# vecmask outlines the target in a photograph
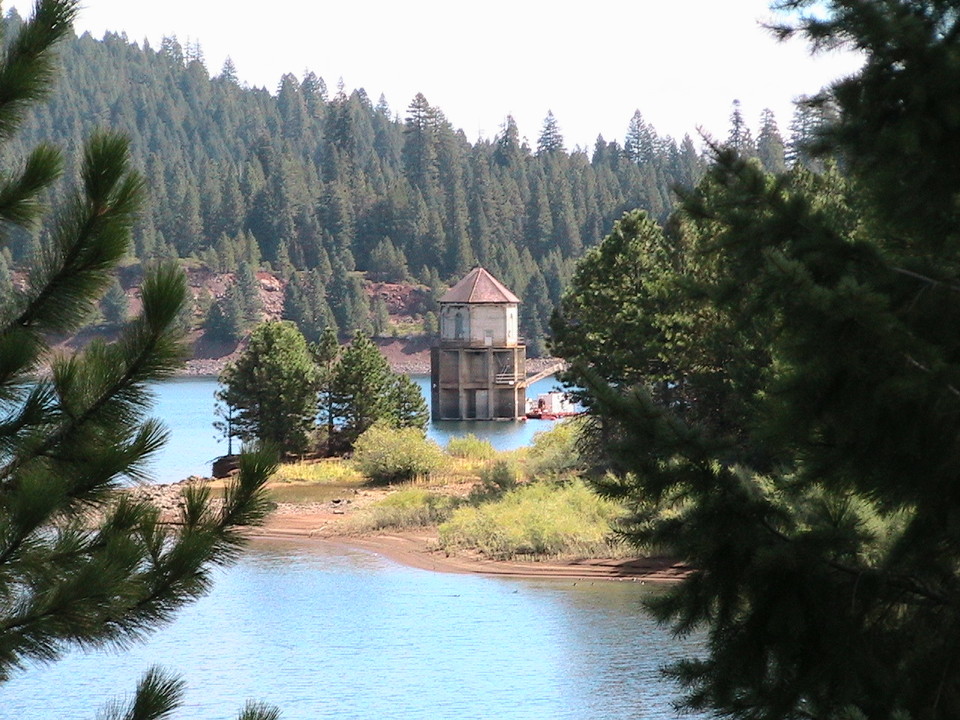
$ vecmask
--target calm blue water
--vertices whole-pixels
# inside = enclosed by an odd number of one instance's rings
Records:
[[[420,720],[451,718],[526,720],[562,719],[605,720],[674,718],[675,689],[658,675],[660,664],[696,650],[696,643],[680,644],[642,614],[637,606],[649,587],[629,582],[524,581],[435,573],[404,567],[367,552],[315,542],[291,543],[258,541],[238,565],[221,572],[211,594],[180,613],[174,623],[126,653],[74,653],[56,664],[30,668],[0,687],[0,717],[45,720],[94,717],[97,707],[133,688],[139,676],[154,663],[178,672],[189,682],[185,709],[175,717],[194,720],[234,717],[249,697],[281,706],[285,720],[363,719]]]
[[[174,482],[192,475],[208,476],[213,459],[228,452],[226,441],[216,435],[214,428],[214,394],[217,388],[217,380],[209,378],[182,378],[155,385],[157,401],[151,415],[164,421],[170,433],[170,439],[151,465],[153,477],[159,482]],[[472,433],[488,440],[497,450],[507,450],[531,444],[534,433],[551,428],[553,423],[544,421],[514,422],[460,422],[444,421],[430,424],[427,435],[444,447],[451,437]],[[547,392],[558,384],[551,376],[536,383],[527,392],[531,395]],[[420,387],[429,404],[429,376],[419,375],[413,377]]]

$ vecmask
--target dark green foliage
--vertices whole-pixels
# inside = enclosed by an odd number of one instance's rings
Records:
[[[644,165],[655,161],[656,155],[656,134],[652,127],[645,122],[640,111],[636,110],[629,123],[623,150],[626,157],[636,165]]]
[[[553,354],[577,362],[565,379],[574,385],[582,384],[586,378],[579,373],[582,366],[587,367],[618,387],[628,387],[638,382],[662,382],[663,358],[674,349],[667,346],[666,329],[657,328],[651,318],[676,305],[673,271],[679,263],[678,253],[671,245],[660,227],[643,211],[635,211],[624,216],[599,246],[589,251],[580,262],[565,294],[551,321]],[[583,392],[580,399],[590,405],[589,392]]]
[[[328,266],[339,262],[348,274],[357,269],[372,278],[395,282],[405,276],[404,259],[413,268],[430,267],[447,286],[477,262],[489,268],[518,293],[537,269],[550,281],[546,258],[555,251],[566,265],[594,246],[622,212],[639,206],[663,222],[675,208],[674,186],[691,188],[703,172],[695,142],[659,136],[638,112],[630,120],[624,143],[599,141],[592,156],[564,150],[556,118],[548,116],[534,156],[511,117],[494,140],[472,143],[420,94],[412,100],[401,123],[384,101],[374,105],[362,91],[328,97],[323,79],[308,71],[300,82],[286,74],[274,94],[239,86],[230,62],[219,76],[209,79],[198,59],[198,49],[167,37],[159,51],[130,43],[124,36],[108,33],[102,42],[86,36],[64,42],[67,77],[55,102],[29,115],[22,135],[11,139],[11,153],[28,157],[30,145],[52,140],[78,145],[97,118],[108,117],[131,136],[134,161],[152,179],[144,220],[135,237],[138,260],[196,256],[222,272],[235,272],[242,261],[255,271],[264,259],[285,279],[316,269],[323,280],[323,294],[345,337],[360,329],[371,333],[369,301],[359,302],[357,283]],[[288,315],[312,341],[327,323],[322,309],[290,308]],[[13,255],[21,264],[36,236],[24,231],[12,244]],[[546,330],[550,308],[539,307],[537,322]],[[769,168],[777,155],[775,147],[763,150]],[[257,321],[256,312],[245,310],[246,324]]]
[[[100,303],[100,308],[103,316],[106,323],[113,325],[119,325],[126,321],[128,310],[128,302],[125,294],[119,282],[115,279],[109,286]]]
[[[249,325],[256,324],[261,320],[262,302],[260,296],[260,286],[253,268],[248,262],[241,260],[237,265],[235,284],[242,309],[243,322]]]
[[[437,132],[440,119],[436,109],[432,108],[422,93],[418,93],[409,106],[404,128],[403,158],[405,175],[411,184],[425,194],[432,195],[436,189],[439,174],[437,144]]]
[[[234,410],[232,426],[234,432],[242,441],[267,443],[289,452],[299,452],[306,448],[309,434],[314,425],[317,411],[316,394],[317,372],[305,339],[293,324],[288,322],[268,322],[260,325],[252,332],[247,347],[238,359],[221,373],[218,399],[226,406]]]
[[[520,145],[520,137],[519,130],[513,117],[508,114],[500,132],[495,139],[494,159],[497,165],[504,167],[517,167],[523,158],[524,152]]]
[[[369,302],[362,279],[355,273],[347,271],[345,266],[337,260],[333,268],[333,276],[329,285],[329,306],[335,321],[341,332],[347,335],[352,335],[358,332],[370,333],[373,329],[370,320],[370,307]]]
[[[912,235],[922,227],[928,242],[938,239],[928,250],[946,257],[956,257],[959,213],[953,189],[960,183],[960,169],[954,161],[960,140],[960,119],[955,112],[958,90],[954,83],[958,50],[955,37],[956,9],[951,2],[895,2],[887,0],[871,12],[850,3],[830,3],[836,10],[831,16],[801,24],[796,30],[816,43],[835,43],[858,47],[868,55],[863,71],[838,83],[820,103],[832,105],[840,111],[836,120],[823,126],[818,134],[822,149],[842,148],[844,164],[861,180],[873,207],[892,235],[899,235],[905,248],[920,241]],[[802,8],[806,2],[788,3]]]
[[[760,130],[757,141],[757,156],[763,168],[769,173],[778,174],[786,171],[786,155],[785,146],[772,111],[767,109],[762,112]]]
[[[236,344],[240,340],[247,325],[245,321],[243,303],[237,286],[232,284],[227,289],[223,296],[214,301],[210,307],[204,322],[204,330],[208,337],[218,342]]]
[[[726,141],[726,145],[734,150],[744,157],[755,157],[757,154],[757,148],[742,113],[739,100],[734,100],[730,121],[730,130]]]
[[[358,333],[349,346],[341,352],[335,372],[332,390],[331,405],[336,421],[339,442],[349,447],[364,432],[376,422],[382,420],[396,427],[415,427],[423,431],[429,418],[428,410],[417,385],[405,375],[393,373],[383,356],[365,333]]]
[[[829,105],[819,103],[817,99],[802,95],[796,102],[794,114],[790,126],[790,138],[787,146],[786,157],[791,164],[801,164],[811,169],[822,170],[824,166],[821,158],[815,156],[818,146],[818,137],[820,132],[826,124],[835,118],[835,114]]]
[[[828,91],[839,116],[820,130],[821,151],[830,150],[852,171],[849,182],[801,170],[775,177],[723,150],[697,192],[690,194],[670,236],[675,251],[643,273],[633,254],[658,237],[656,228],[624,223],[579,272],[558,320],[558,346],[581,364],[573,375],[587,384],[594,419],[592,445],[611,474],[598,482],[603,492],[627,499],[634,511],[626,532],[637,543],[673,554],[693,568],[687,579],[650,603],[655,614],[682,633],[705,628],[708,648],[703,658],[677,663],[670,672],[687,687],[689,705],[738,718],[906,718],[944,720],[960,716],[960,673],[954,661],[960,623],[957,469],[960,426],[960,296],[955,247],[960,179],[949,148],[957,136],[954,98],[960,83],[960,22],[954,2],[782,2],[812,11],[795,29],[823,46],[846,42],[866,51],[865,68]],[[620,299],[624,307],[609,328],[593,328],[598,303],[612,310]],[[613,351],[611,360],[590,345],[591,333]],[[614,269],[637,270],[625,281]]]
[[[285,287],[282,319],[294,322],[309,342],[317,342],[328,327],[336,333],[337,325],[326,299],[323,281],[318,271],[314,270],[306,273],[293,273]]]
[[[182,702],[186,686],[185,682],[155,666],[149,670],[139,682],[134,698],[127,707],[116,704],[100,716],[104,720],[164,720],[170,716]]]
[[[409,272],[406,258],[401,250],[397,249],[388,236],[379,242],[371,252],[367,270],[367,275],[373,280],[396,283],[403,282],[408,278]]]
[[[392,386],[389,393],[390,409],[388,416],[390,423],[397,427],[413,427],[425,432],[430,417],[428,408],[418,385],[405,374],[401,373],[394,373]]]
[[[429,311],[423,315],[423,330],[425,335],[432,337],[439,335],[439,322],[435,312]]]
[[[370,312],[371,316],[372,333],[374,337],[383,337],[387,334],[390,327],[389,316],[389,310],[385,300],[379,293],[371,298],[371,308]]]
[[[325,327],[318,342],[310,346],[317,372],[317,400],[318,408],[317,421],[325,440],[327,455],[331,450],[331,442],[336,430],[337,410],[335,405],[336,381],[341,350],[335,330],[330,327]]]
[[[73,188],[57,184],[63,162],[57,151],[45,146],[32,153],[23,167],[7,169],[0,195],[0,215],[5,229],[40,223],[41,198],[57,199],[56,221],[45,226],[25,292],[0,296],[0,598],[0,682],[38,662],[54,661],[70,649],[128,645],[171,619],[175,611],[210,588],[212,568],[235,559],[243,542],[238,527],[260,523],[268,510],[261,488],[275,465],[264,453],[244,456],[239,474],[217,505],[206,487],[186,488],[180,509],[167,518],[158,507],[124,490],[125,478],[143,478],[146,460],[162,445],[166,432],[157,421],[145,418],[151,402],[149,384],[171,376],[184,356],[177,319],[187,293],[183,275],[166,264],[148,273],[141,288],[142,312],[123,326],[115,344],[95,343],[71,357],[50,353],[49,337],[76,331],[115,280],[116,265],[131,248],[131,226],[143,193],[143,180],[132,168],[125,139],[105,132],[87,141]],[[77,5],[69,0],[39,0],[33,18],[22,25],[0,59],[0,140],[11,138],[27,105],[44,95],[51,82],[53,44],[68,31]],[[155,670],[144,675],[128,708],[118,708],[106,717],[159,718],[168,716],[179,700],[183,683]]]
[[[542,317],[549,317],[552,310],[552,305],[549,292],[542,273],[536,271],[530,279],[524,291],[520,311],[520,329],[527,346],[527,354],[531,357],[539,357],[545,354],[545,329],[541,321]]]
[[[562,152],[564,151],[564,141],[557,121],[552,111],[548,111],[541,130],[537,145],[537,154],[540,155]]]
[[[383,356],[365,333],[358,333],[349,346],[343,350],[336,372],[333,400],[340,434],[349,445],[378,420],[388,415],[390,411],[389,399],[392,383],[392,374]]]
[[[263,323],[255,330],[243,355],[220,376],[218,430],[246,441],[255,439],[273,444],[287,451],[302,451],[314,435],[328,454],[349,449],[358,436],[378,420],[396,427],[413,427],[423,432],[430,416],[418,386],[404,374],[393,373],[382,354],[366,334],[359,332],[348,347],[341,349],[335,332],[330,326],[324,329],[318,342],[310,346],[291,322]]]
[[[384,101],[375,105],[360,91],[328,97],[323,79],[308,71],[301,80],[285,75],[275,95],[239,85],[231,62],[213,79],[202,68],[196,46],[186,47],[168,37],[158,52],[109,32],[101,42],[86,36],[64,42],[66,77],[61,91],[51,104],[29,115],[22,134],[11,139],[11,154],[29,157],[29,147],[50,140],[76,145],[105,116],[131,136],[134,161],[152,179],[144,220],[136,234],[136,254],[141,261],[196,256],[219,272],[235,272],[242,261],[256,271],[263,259],[285,279],[316,269],[323,279],[323,292],[345,336],[360,328],[370,332],[369,302],[358,304],[355,284],[329,265],[340,263],[348,274],[357,269],[375,280],[402,281],[410,268],[430,267],[447,286],[478,262],[505,279],[522,278],[521,283],[506,283],[517,293],[536,268],[547,275],[546,256],[555,251],[568,263],[599,241],[605,229],[628,208],[641,207],[662,220],[674,209],[673,185],[692,187],[701,172],[698,152],[689,139],[679,146],[644,124],[642,143],[629,142],[630,163],[615,141],[589,160],[582,153],[565,151],[556,120],[549,118],[534,156],[510,117],[495,141],[470,143],[422,94],[415,97],[399,122]],[[314,312],[291,309],[288,316],[313,340],[325,325]],[[26,231],[12,244],[13,256],[21,263],[34,236]],[[256,322],[256,312],[245,310],[246,323]],[[535,268],[520,259],[526,249]],[[539,315],[540,326],[546,328],[548,314]]]

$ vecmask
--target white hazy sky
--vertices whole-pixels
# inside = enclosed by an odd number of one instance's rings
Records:
[[[754,129],[763,108],[773,109],[784,135],[790,123],[793,99],[857,68],[856,58],[837,54],[811,57],[802,41],[778,43],[759,24],[771,18],[767,0],[592,0],[580,4],[558,0],[487,0],[481,3],[458,3],[447,0],[336,0],[332,2],[281,0],[257,3],[238,0],[85,0],[76,28],[100,39],[105,31],[124,32],[131,41],[148,40],[155,49],[166,34],[201,43],[209,71],[217,75],[229,54],[243,83],[275,90],[282,74],[289,72],[301,79],[307,68],[324,78],[332,95],[341,77],[347,90],[362,86],[375,103],[382,92],[395,113],[402,117],[412,97],[420,91],[472,140],[495,135],[507,114],[513,114],[522,134],[534,144],[548,110],[555,114],[568,147],[591,147],[598,134],[622,141],[635,108],[663,135],[696,135],[698,126],[717,137],[726,137],[732,100],[740,98],[746,119]],[[21,0],[2,4],[27,15],[33,3]]]

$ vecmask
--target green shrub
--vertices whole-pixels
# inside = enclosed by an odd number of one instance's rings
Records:
[[[578,472],[584,468],[577,446],[580,430],[581,422],[575,418],[558,422],[548,431],[537,433],[527,454],[527,473],[533,479],[551,478]]]
[[[496,451],[489,441],[478,438],[476,435],[471,433],[464,436],[450,439],[447,446],[447,453],[453,457],[475,460],[484,460],[491,459],[496,456]]]
[[[362,510],[349,520],[349,530],[356,532],[369,532],[389,528],[404,528],[436,525],[448,519],[456,505],[456,500],[452,497],[431,493],[423,489],[413,488],[395,492],[376,504]]]
[[[483,468],[480,473],[482,492],[486,495],[499,495],[516,487],[518,473],[515,463],[501,459]]]
[[[469,548],[495,558],[511,557],[516,555],[609,556],[624,552],[613,539],[611,525],[624,514],[623,508],[615,502],[599,497],[579,479],[567,484],[539,483],[520,486],[506,493],[499,499],[486,502],[476,506],[463,506],[455,510],[450,519],[439,527],[440,546],[448,549]]]
[[[440,465],[443,459],[443,452],[437,444],[425,438],[423,432],[417,428],[411,427],[397,429],[382,423],[377,423],[359,436],[354,447],[353,464],[362,473],[374,482],[387,483],[404,481],[428,474]]]

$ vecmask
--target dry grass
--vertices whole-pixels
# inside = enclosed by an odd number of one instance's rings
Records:
[[[374,533],[387,529],[439,526],[440,544],[450,551],[467,550],[500,560],[519,556],[545,558],[630,557],[635,550],[616,541],[612,528],[625,511],[621,505],[599,497],[578,475],[574,423],[564,423],[551,432],[537,438],[533,447],[490,454],[482,444],[470,439],[454,445],[455,456],[444,452],[440,466],[428,474],[376,491],[379,498],[344,515],[343,526],[345,533]],[[347,461],[334,459],[282,465],[269,485],[271,500],[282,503],[323,503],[356,491],[367,483],[365,478]]]
[[[434,526],[448,519],[461,499],[449,494],[432,492],[420,487],[408,486],[393,492],[383,499],[363,509],[346,519],[344,526],[348,532],[359,533],[373,532],[387,528],[398,529],[417,527]]]
[[[439,527],[441,546],[448,549],[470,549],[496,559],[511,558],[520,555],[562,557],[616,557],[629,551],[613,538],[612,526],[624,513],[622,506],[600,497],[579,479],[568,483],[537,482],[521,486],[499,497],[455,510],[450,519]]]
[[[282,464],[271,478],[271,483],[324,484],[332,484],[340,486],[358,486],[364,483],[363,475],[348,463],[336,458],[314,461],[305,461]]]

